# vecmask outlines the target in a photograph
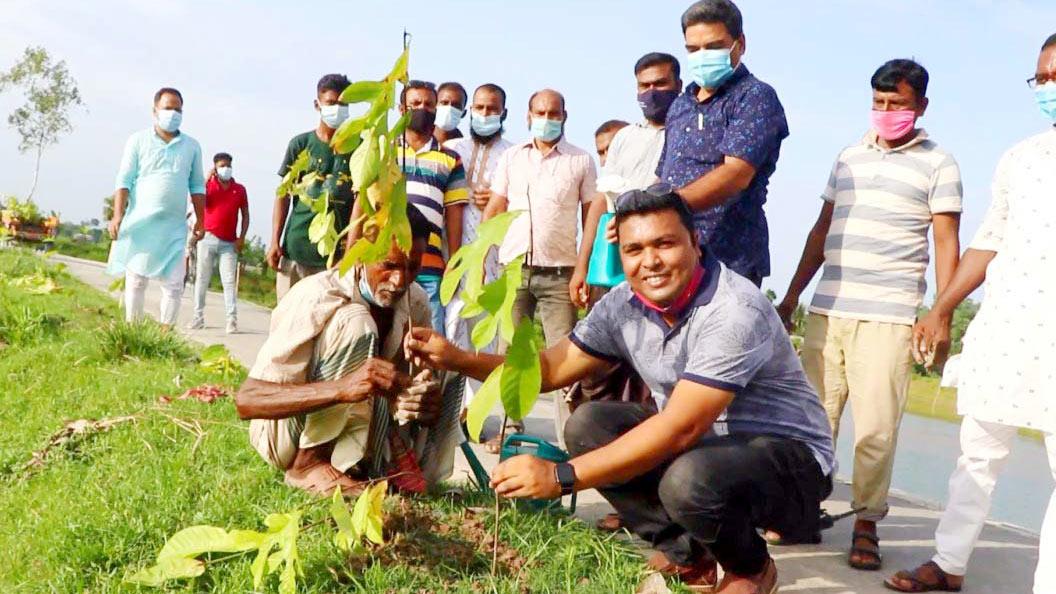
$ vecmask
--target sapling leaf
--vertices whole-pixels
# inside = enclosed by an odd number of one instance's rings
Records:
[[[490,249],[494,246],[501,245],[512,222],[524,211],[509,211],[500,214],[482,223],[478,228],[477,239],[473,242],[462,246],[449,260],[440,288],[441,302],[446,305],[450,302],[465,277],[463,300],[476,301],[482,289],[484,277],[484,263]]]
[[[474,441],[479,441],[479,437],[485,421],[496,404],[500,399],[500,385],[503,366],[502,364],[490,373],[476,394],[470,402],[467,411],[467,428],[470,438]]]
[[[344,89],[339,98],[340,102],[349,104],[372,101],[378,97],[384,90],[384,83],[380,81],[359,81],[351,84]]]
[[[124,581],[152,587],[159,587],[169,580],[201,576],[205,571],[205,563],[194,558],[180,557],[171,557],[157,563],[125,577]]]
[[[294,193],[294,187],[300,180],[301,176],[307,169],[310,163],[310,156],[307,150],[302,150],[292,164],[287,172],[283,177],[281,182],[276,191],[277,198],[283,198]]]
[[[500,390],[504,411],[512,420],[521,420],[528,414],[539,396],[541,385],[541,371],[538,346],[535,340],[535,330],[532,320],[526,315],[517,326],[510,347],[508,348],[501,378]]]
[[[334,493],[330,505],[330,513],[336,524],[337,530],[333,538],[335,545],[341,550],[348,553],[359,541],[360,535],[355,532],[351,514],[339,488],[335,487]]]
[[[352,512],[352,522],[353,530],[376,544],[384,544],[382,529],[383,518],[382,513],[382,504],[388,487],[387,482],[383,480],[367,487],[357,499]]]
[[[358,192],[362,191],[376,180],[380,169],[378,137],[371,133],[368,138],[358,147],[349,160],[349,168],[353,189]]]
[[[405,49],[398,58],[389,74],[387,76],[385,80],[391,83],[400,82],[407,83],[408,71],[409,49]]]
[[[362,140],[361,134],[368,124],[368,120],[366,116],[357,118],[346,120],[335,132],[330,142],[331,147],[335,153],[344,155],[353,152],[360,144]]]

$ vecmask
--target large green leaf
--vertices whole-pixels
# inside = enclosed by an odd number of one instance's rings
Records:
[[[512,222],[524,211],[510,211],[500,214],[482,223],[478,228],[477,240],[462,246],[449,260],[446,271],[442,280],[440,294],[442,303],[446,305],[450,302],[459,286],[465,277],[463,296],[468,301],[476,301],[482,289],[484,277],[484,263],[490,249],[502,243]]]
[[[204,562],[193,558],[181,557],[171,557],[152,566],[141,570],[124,578],[125,581],[153,587],[159,587],[169,580],[201,576],[206,571]]]
[[[518,324],[511,344],[507,351],[501,379],[501,396],[504,410],[511,419],[521,420],[528,414],[538,398],[541,387],[541,370],[538,347],[535,338],[535,330],[532,320],[526,316]]]
[[[265,519],[265,524],[268,528],[267,534],[251,567],[253,578],[254,589],[259,589],[266,574],[274,572],[282,565],[282,573],[280,577],[280,592],[295,592],[296,575],[300,572],[300,562],[296,546],[299,533],[301,512],[295,511],[283,514],[269,514]],[[278,550],[272,555],[274,549]]]
[[[352,104],[356,103],[373,101],[384,91],[384,83],[380,81],[358,81],[347,86],[341,94],[339,100],[340,102]]]
[[[165,544],[158,555],[159,562],[165,559],[175,557],[193,557],[210,552],[237,552],[246,551],[259,547],[266,535],[259,532],[247,530],[233,530],[229,532],[217,527],[201,525],[187,528],[175,533]]]
[[[361,192],[376,180],[380,171],[379,148],[378,137],[370,133],[369,138],[358,147],[349,160],[349,171],[352,181],[353,190]]]
[[[321,241],[328,231],[332,230],[336,220],[335,215],[333,211],[326,211],[315,215],[310,223],[308,231],[308,237],[311,242],[318,243]]]
[[[466,418],[469,437],[475,441],[479,441],[479,437],[484,423],[494,407],[500,400],[500,388],[502,371],[504,366],[500,365],[488,376],[469,404]]]
[[[276,191],[277,198],[283,198],[295,193],[294,188],[300,179],[302,174],[307,170],[310,162],[310,156],[307,150],[302,150],[292,164],[287,172],[283,177],[281,182]]]
[[[352,517],[345,502],[340,488],[335,487],[334,493],[331,500],[330,509],[331,515],[335,522],[337,530],[333,538],[335,545],[341,550],[347,552],[351,550],[359,541],[359,535],[355,532],[352,521]]]
[[[381,481],[368,486],[357,499],[352,514],[352,525],[355,532],[364,536],[369,540],[377,544],[384,544],[382,529],[383,518],[382,511],[382,506],[388,486],[387,481]]]
[[[406,83],[408,78],[408,70],[409,48],[406,48],[396,61],[392,69],[385,80],[394,83],[398,81]]]
[[[330,144],[331,148],[338,154],[346,154],[355,150],[360,144],[362,140],[361,134],[368,123],[368,118],[364,115],[363,117],[346,120],[335,132],[331,139]]]

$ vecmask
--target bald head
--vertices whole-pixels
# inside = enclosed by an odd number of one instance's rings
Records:
[[[529,106],[528,115],[530,124],[531,118],[542,118],[559,121],[563,122],[566,118],[565,104],[564,97],[557,91],[550,89],[543,89],[532,94],[529,100]]]
[[[530,112],[535,109],[537,101],[546,103],[548,105],[557,104],[562,112],[565,110],[565,100],[562,94],[555,90],[547,88],[537,91],[530,96],[528,108]]]

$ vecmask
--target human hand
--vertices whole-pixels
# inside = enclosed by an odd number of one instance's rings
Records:
[[[911,352],[915,361],[929,369],[935,366],[940,366],[945,361],[950,345],[950,318],[939,315],[933,309],[914,325],[911,346]]]
[[[437,419],[441,409],[442,395],[440,384],[430,369],[424,369],[410,381],[410,385],[396,394],[395,399],[395,418],[402,424],[411,421],[415,421],[424,426],[431,426]]]
[[[492,194],[490,188],[486,186],[480,185],[473,189],[472,197],[475,205],[478,209],[483,210],[487,205],[490,200]]]
[[[490,486],[500,495],[507,498],[553,499],[561,496],[561,488],[556,479],[554,463],[535,456],[525,454],[512,457],[496,466],[493,471]]]
[[[273,243],[269,248],[266,257],[267,263],[269,267],[278,272],[282,254],[280,249],[278,243]]]
[[[244,244],[245,242],[244,238],[240,237],[235,240],[234,244],[234,248],[237,254],[241,254],[244,248]]]
[[[429,328],[421,327],[412,327],[405,337],[404,345],[406,358],[411,361],[417,366],[445,370],[452,370],[456,364],[458,358],[462,351],[441,335]]]
[[[203,238],[205,233],[204,226],[204,221],[196,220],[193,230],[193,234],[195,238],[199,240]]]
[[[115,214],[110,221],[108,227],[109,235],[112,240],[116,240],[119,232],[123,217]]]
[[[605,239],[610,243],[616,244],[618,241],[616,219],[617,218],[613,217],[608,220],[605,231]]]
[[[379,358],[369,358],[350,375],[344,377],[337,381],[343,386],[338,400],[343,403],[353,403],[362,401],[379,393],[390,393],[393,387],[397,385],[397,372],[393,363]]]
[[[791,334],[794,329],[794,325],[793,316],[795,311],[798,306],[798,296],[794,296],[789,293],[776,307],[777,312],[786,330]]]
[[[577,266],[569,283],[569,295],[572,302],[576,307],[583,308],[588,308],[590,304],[590,288],[586,282],[586,274]]]

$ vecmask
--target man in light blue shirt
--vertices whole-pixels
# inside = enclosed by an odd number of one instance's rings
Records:
[[[205,192],[200,145],[196,140],[180,132],[183,102],[181,92],[172,88],[162,88],[154,96],[154,126],[135,133],[127,140],[116,182],[113,217],[108,227],[113,240],[107,270],[112,275],[125,274],[125,321],[134,321],[143,316],[145,290],[150,278],[162,281],[162,295],[159,321],[168,328],[175,324],[185,276],[184,248],[187,237],[186,214],[188,193],[191,198],[196,216],[194,234],[200,238],[203,232]]]

